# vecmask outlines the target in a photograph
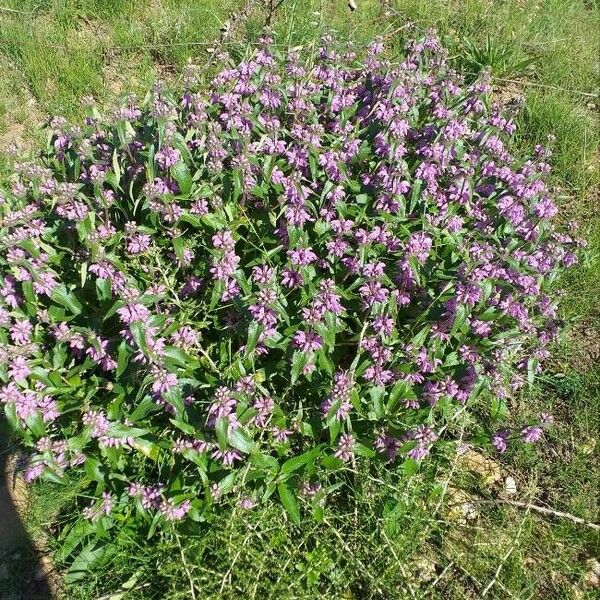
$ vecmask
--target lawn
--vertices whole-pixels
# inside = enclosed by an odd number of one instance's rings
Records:
[[[565,333],[546,372],[509,407],[509,414],[532,415],[548,410],[556,420],[546,445],[507,453],[490,461],[478,455],[470,461],[450,457],[401,482],[386,470],[352,473],[353,495],[342,488],[320,522],[306,521],[292,526],[276,503],[245,512],[235,507],[209,523],[167,531],[147,541],[134,537],[135,523],[125,529],[103,555],[85,557],[60,586],[64,599],[224,598],[343,599],[465,598],[580,599],[597,597],[600,574],[593,575],[593,563],[600,555],[600,535],[586,523],[599,521],[600,472],[597,465],[600,412],[600,216],[598,209],[600,136],[598,87],[600,10],[595,0],[355,0],[296,0],[249,2],[238,0],[3,0],[0,7],[0,147],[4,153],[12,143],[27,150],[44,143],[43,122],[56,113],[74,121],[83,115],[82,98],[91,95],[107,106],[115,96],[132,92],[142,95],[157,78],[176,86],[189,59],[210,71],[213,49],[222,43],[237,57],[256,41],[265,23],[270,20],[277,44],[287,47],[314,44],[322,32],[334,32],[337,38],[361,46],[382,34],[391,57],[417,32],[435,28],[447,45],[457,68],[474,77],[485,67],[491,70],[495,99],[506,105],[524,98],[516,132],[523,153],[555,135],[552,179],[565,221],[578,220],[589,245],[579,266],[563,280]],[[69,491],[48,483],[32,485],[25,525],[34,540],[53,554],[59,572],[66,554],[56,532],[74,517],[70,511],[80,490],[75,483]],[[0,598],[15,598],[32,574],[28,568],[11,568],[11,579],[0,579]],[[516,493],[506,497],[506,476],[515,480]],[[9,162],[0,154],[0,173],[6,174]],[[502,496],[523,504],[518,506],[496,502]],[[557,513],[567,513],[586,522],[575,522]],[[543,514],[531,506],[551,509]]]

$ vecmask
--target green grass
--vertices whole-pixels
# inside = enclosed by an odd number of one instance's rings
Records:
[[[233,507],[212,522],[198,525],[183,536],[174,530],[141,542],[133,536],[133,525],[123,531],[86,577],[70,585],[63,597],[86,600],[110,593],[121,600],[190,598],[192,585],[197,598],[331,599],[479,598],[491,582],[486,598],[552,599],[593,598],[595,591],[584,582],[588,560],[600,552],[598,534],[585,526],[508,506],[478,505],[476,518],[460,524],[448,506],[456,496],[452,489],[440,499],[440,485],[448,481],[469,495],[490,499],[499,493],[448,457],[435,467],[406,481],[385,473],[359,471],[351,479],[355,492],[343,488],[326,512],[326,522],[291,526],[276,505],[242,513]],[[322,32],[333,30],[338,38],[362,45],[381,33],[393,48],[415,32],[406,26],[411,21],[419,32],[434,26],[443,37],[458,68],[473,73],[490,67],[497,99],[523,94],[526,104],[518,120],[518,139],[524,153],[554,134],[553,178],[566,217],[580,219],[589,244],[588,256],[565,280],[564,317],[574,322],[554,355],[551,370],[511,408],[529,416],[547,409],[555,414],[556,425],[545,447],[502,456],[500,467],[517,480],[518,499],[597,521],[599,480],[596,459],[599,434],[600,365],[594,357],[600,357],[600,223],[595,196],[599,186],[598,66],[600,13],[596,2],[584,0],[356,0],[357,10],[351,14],[345,0],[284,0],[273,21],[277,43],[293,46],[314,44]],[[0,11],[0,146],[14,141],[25,147],[39,143],[39,123],[53,113],[79,119],[81,97],[90,94],[107,103],[116,95],[133,90],[141,94],[156,77],[176,82],[188,58],[203,65],[209,57],[206,50],[231,12],[240,13],[243,0],[4,0],[1,7],[21,12]],[[70,520],[77,492],[44,484],[34,486],[27,526],[33,538],[48,532],[48,525]],[[260,35],[267,2],[257,2],[245,20],[233,19],[230,43],[241,52]]]

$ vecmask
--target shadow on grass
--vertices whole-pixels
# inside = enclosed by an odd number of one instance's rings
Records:
[[[24,481],[17,474],[17,457],[12,453],[8,443],[8,436],[4,424],[0,421],[0,600],[49,600],[53,598],[42,558],[36,548],[35,541],[29,538],[18,510],[25,508],[27,500]]]

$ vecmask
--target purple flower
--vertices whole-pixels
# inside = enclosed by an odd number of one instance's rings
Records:
[[[275,426],[271,430],[274,440],[279,443],[286,443],[291,435],[292,435],[293,431],[280,427]]]
[[[389,296],[389,290],[382,285],[379,281],[371,280],[359,288],[359,291],[364,304],[369,308],[373,307],[375,303],[382,303],[386,302]]]
[[[161,495],[164,488],[161,484],[149,486],[138,483],[131,483],[128,488],[128,495],[135,498],[139,498],[144,509],[158,509],[162,503]]]
[[[135,233],[128,238],[127,245],[127,251],[132,254],[138,254],[146,252],[150,249],[151,245],[151,236],[147,234]]]
[[[165,170],[173,166],[178,163],[181,159],[181,155],[178,149],[170,147],[164,147],[156,153],[155,158],[160,167]]]
[[[347,418],[352,407],[350,400],[350,393],[352,389],[352,381],[349,374],[342,372],[337,372],[334,376],[334,383],[332,387],[330,395],[321,405],[321,411],[324,417],[327,417],[331,410],[335,407],[333,415],[339,422]]]
[[[253,267],[252,272],[252,278],[255,283],[261,285],[266,285],[270,283],[273,279],[275,275],[275,269],[266,265],[262,265]]]
[[[505,452],[508,446],[509,432],[505,430],[501,430],[503,431],[498,431],[493,434],[491,442],[494,447],[497,451],[501,453]]]
[[[417,258],[419,263],[424,264],[429,256],[432,247],[433,241],[431,237],[423,232],[419,232],[411,235],[408,242],[406,250],[408,255]]]
[[[288,255],[292,264],[295,266],[305,266],[310,264],[316,261],[317,257],[315,253],[309,248],[298,248],[300,249],[292,250],[288,251]]]
[[[234,463],[241,460],[242,456],[240,452],[234,449],[222,450],[216,447],[211,454],[212,458],[220,461],[224,467],[233,467]]]
[[[538,441],[542,437],[543,433],[543,429],[541,427],[533,426],[528,426],[521,431],[522,440],[528,443],[534,443]]]
[[[290,269],[283,269],[282,274],[282,285],[289,288],[297,288],[301,286],[303,282],[303,278],[301,274],[297,271]]]
[[[334,455],[335,457],[340,459],[345,462],[348,462],[353,459],[354,455],[354,450],[356,442],[355,437],[351,434],[342,434],[339,439],[336,451]]]
[[[256,506],[256,503],[253,499],[249,498],[242,498],[239,502],[239,506],[244,510],[250,510]]]
[[[152,391],[158,394],[166,393],[178,385],[178,381],[176,375],[167,371],[163,368],[156,366],[152,366],[152,373],[154,380],[151,387]]]
[[[29,365],[27,361],[23,356],[17,356],[11,361],[8,373],[9,378],[13,378],[16,380],[22,380],[27,378],[31,372]]]
[[[260,397],[254,402],[253,407],[258,413],[253,417],[253,421],[256,426],[261,428],[265,427],[265,426],[273,411],[275,405],[273,400],[269,397]]]
[[[33,329],[33,325],[27,320],[23,320],[21,321],[16,321],[10,329],[11,338],[15,344],[22,345],[26,344],[30,341],[31,337],[31,333]]]
[[[98,521],[103,515],[107,515],[111,513],[115,504],[115,499],[113,495],[108,492],[103,492],[102,496],[102,500],[100,504],[93,504],[83,510],[83,516],[92,521]]]
[[[420,442],[407,452],[407,456],[415,461],[419,461],[426,457],[429,453],[430,449],[426,444]]]
[[[486,75],[469,85],[451,67],[439,40],[431,34],[408,44],[403,59],[393,66],[383,59],[384,41],[377,39],[365,58],[327,38],[305,62],[296,48],[283,59],[270,53],[274,41],[265,35],[254,53],[237,62],[218,57],[224,66],[202,92],[188,65],[181,97],[171,100],[157,82],[143,106],[130,97],[106,119],[95,111],[77,127],[53,118],[49,156],[18,162],[1,195],[0,364],[4,365],[0,399],[33,450],[26,477],[64,473],[112,449],[119,449],[119,462],[103,461],[108,482],[135,471],[140,442],[117,432],[124,427],[145,429],[173,457],[166,484],[131,482],[127,496],[107,491],[84,511],[94,521],[111,512],[151,511],[160,522],[182,520],[228,490],[224,469],[243,475],[249,464],[234,440],[246,437],[268,455],[305,453],[314,441],[306,424],[316,417],[343,425],[330,453],[347,462],[369,443],[391,463],[401,455],[421,462],[434,451],[443,423],[480,391],[507,400],[526,384],[530,359],[539,373],[559,332],[558,296],[553,290],[561,270],[579,260],[575,225],[549,222],[558,211],[549,181],[548,150],[538,146],[529,160],[511,156],[515,119],[485,100],[491,85]],[[543,412],[536,423],[494,433],[491,442],[500,453],[518,437],[529,443],[539,440],[553,419]],[[242,509],[251,509],[265,484],[255,478],[246,492],[235,490]],[[309,499],[325,496],[311,471],[302,488]],[[291,360],[299,356],[303,378],[290,387]],[[73,395],[54,393],[57,377],[70,380]],[[208,461],[204,483],[194,478],[193,461]],[[171,406],[169,391],[182,393],[182,412]],[[144,417],[138,405],[146,392],[152,401]],[[195,174],[190,192],[181,175],[186,169]],[[146,177],[148,155],[160,177]],[[74,438],[87,438],[84,455]]]
[[[171,337],[172,341],[174,345],[187,350],[194,346],[198,340],[198,332],[189,326],[183,326],[173,333]]]
[[[381,434],[376,438],[374,446],[381,453],[385,454],[389,462],[393,462],[395,461],[399,450],[402,444],[400,439],[385,434]]]
[[[392,333],[394,325],[394,320],[391,318],[383,315],[379,315],[374,318],[372,324],[373,330],[379,335],[386,336],[390,336]]]
[[[121,319],[122,322],[128,325],[140,321],[146,321],[150,315],[150,311],[143,305],[139,303],[134,303],[125,306],[117,310],[117,313]]]
[[[550,219],[557,214],[558,210],[555,204],[548,198],[543,198],[534,206],[533,211],[538,218]]]
[[[299,330],[294,334],[293,339],[295,346],[304,352],[316,351],[322,348],[322,341],[319,335],[311,331],[306,332]]]
[[[191,500],[186,500],[177,505],[176,505],[172,499],[168,499],[161,502],[161,503],[158,507],[158,511],[164,516],[167,521],[178,521],[183,519],[187,515],[191,508]]]

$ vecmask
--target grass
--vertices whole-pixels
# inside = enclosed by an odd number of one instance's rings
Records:
[[[586,580],[590,560],[600,552],[600,541],[595,531],[571,522],[504,505],[475,505],[475,519],[463,519],[449,504],[474,497],[489,499],[496,497],[502,484],[485,485],[480,477],[449,458],[408,480],[362,469],[348,477],[356,492],[342,489],[321,523],[308,522],[292,527],[275,505],[242,513],[235,506],[211,523],[198,524],[185,535],[174,530],[141,542],[126,528],[103,556],[97,556],[90,573],[67,587],[64,597],[85,600],[109,594],[122,599],[232,598],[439,599],[486,598],[552,599],[593,598],[596,592]],[[553,177],[567,217],[581,220],[589,243],[589,255],[565,281],[564,317],[575,321],[553,357],[552,370],[518,401],[520,415],[547,410],[555,414],[556,426],[545,446],[537,451],[524,449],[501,458],[500,469],[516,479],[518,499],[597,521],[599,477],[595,459],[599,434],[600,367],[594,357],[600,357],[600,224],[594,199],[599,187],[598,65],[600,12],[596,2],[584,0],[356,0],[357,10],[350,13],[345,0],[285,0],[272,20],[278,43],[289,45],[313,44],[321,31],[334,30],[338,38],[362,44],[382,33],[393,48],[412,35],[408,21],[422,31],[435,26],[449,47],[457,67],[471,74],[490,67],[498,100],[524,95],[525,106],[518,120],[518,137],[524,152],[555,134]],[[15,142],[26,148],[40,142],[40,123],[54,113],[76,120],[81,114],[80,99],[88,93],[107,103],[115,95],[133,90],[141,94],[156,77],[176,82],[188,58],[203,64],[209,56],[205,49],[219,36],[219,28],[246,4],[241,0],[2,0],[0,12],[0,146]],[[48,534],[48,525],[68,520],[77,494],[46,485],[33,486],[27,525],[33,538]],[[258,37],[267,14],[267,1],[255,3],[245,19],[232,19],[230,44],[239,51]]]

